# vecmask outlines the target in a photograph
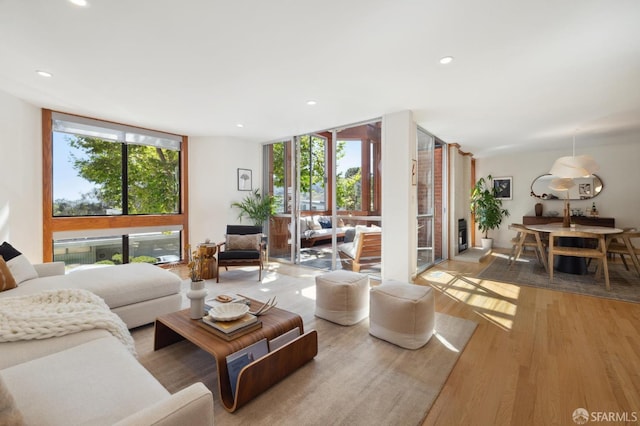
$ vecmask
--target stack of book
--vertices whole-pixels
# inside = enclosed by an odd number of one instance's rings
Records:
[[[261,328],[262,327],[262,323],[257,316],[247,313],[241,318],[231,321],[218,321],[214,320],[208,315],[202,318],[203,323],[207,325],[210,331],[217,336],[227,341],[229,341],[248,333]]]

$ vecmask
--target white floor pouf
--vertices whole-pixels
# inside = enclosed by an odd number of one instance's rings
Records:
[[[368,275],[358,273],[349,271],[337,270],[322,275],[316,276],[316,302],[315,315],[319,317],[341,325],[352,325],[359,322],[368,316],[369,310],[369,279]]]
[[[435,323],[435,300],[432,288],[427,286],[423,286],[390,280],[384,280],[381,285],[372,288],[370,296],[370,318],[369,333],[374,336],[407,349],[417,349],[425,345],[433,334]]]

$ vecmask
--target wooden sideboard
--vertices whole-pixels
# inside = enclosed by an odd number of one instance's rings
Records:
[[[615,228],[615,218],[580,216],[572,216],[571,220],[574,223],[587,226],[600,226]],[[523,216],[523,225],[535,225],[562,222],[564,218],[561,216]]]

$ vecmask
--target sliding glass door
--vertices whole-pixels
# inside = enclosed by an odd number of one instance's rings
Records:
[[[379,231],[383,221],[380,214],[381,198],[381,175],[380,171],[381,149],[381,121],[376,121],[335,130],[317,132],[293,137],[289,140],[270,143],[264,146],[265,192],[273,194],[276,199],[276,213],[269,224],[269,256],[306,266],[328,270],[345,268],[352,269],[352,262],[339,256],[344,244],[353,242],[357,231]],[[381,257],[367,260],[367,266],[374,271],[380,271]]]
[[[417,138],[416,188],[417,210],[417,273],[421,272],[438,261],[442,260],[443,254],[442,246],[444,229],[443,224],[444,210],[443,212],[444,200],[444,156],[446,151],[443,143],[439,141],[432,135],[418,127]]]

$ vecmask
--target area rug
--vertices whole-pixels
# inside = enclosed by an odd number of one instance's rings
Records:
[[[627,271],[621,263],[609,263],[609,274],[611,290],[606,290],[603,274],[599,279],[595,279],[595,264],[591,264],[588,275],[577,275],[554,271],[554,282],[550,284],[548,274],[535,258],[522,258],[509,269],[508,256],[501,254],[496,254],[491,257],[491,263],[479,274],[478,278],[489,280],[574,293],[625,301],[640,303],[640,279],[634,269]]]
[[[303,318],[306,331],[313,329],[318,330],[319,352],[313,360],[234,413],[229,413],[220,405],[216,373],[213,357],[188,342],[180,342],[153,353],[153,327],[144,327],[133,331],[141,363],[172,393],[181,389],[196,381],[201,381],[214,393],[215,409],[215,421],[217,425],[289,425],[321,425],[420,424],[433,403],[476,327],[475,322],[437,313],[436,322],[436,333],[426,346],[415,351],[403,349],[368,335],[368,319],[352,327],[343,327],[313,316],[315,291],[314,278],[294,278],[272,272],[268,273],[263,283],[237,278],[243,274],[229,271],[224,276],[224,284],[206,284],[212,294],[236,292],[264,300],[277,295],[278,307],[299,313]]]

